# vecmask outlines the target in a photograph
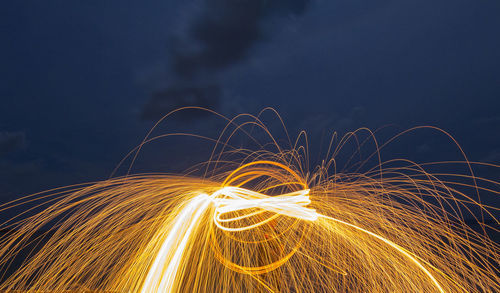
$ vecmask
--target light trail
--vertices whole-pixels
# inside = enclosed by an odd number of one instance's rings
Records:
[[[250,215],[222,220],[220,216],[238,211],[254,208],[271,211],[279,214],[306,220],[315,221],[318,216],[314,210],[304,207],[310,203],[308,195],[309,190],[303,190],[274,197],[270,197],[263,194],[242,188],[234,187],[224,187],[210,195],[202,194],[192,199],[174,220],[174,225],[168,231],[166,239],[162,240],[155,239],[154,241],[163,243],[149,271],[141,291],[145,293],[152,292],[174,292],[174,284],[181,260],[192,233],[198,228],[200,216],[205,212],[210,204],[215,204],[214,223],[221,229],[227,231],[242,231],[252,229],[262,225],[270,220],[262,221],[250,226],[232,229],[223,226],[219,223],[241,220]],[[165,231],[160,231],[159,238],[165,235]]]
[[[414,255],[402,247],[387,239],[379,235],[357,226],[346,222],[341,220],[326,216],[321,215],[320,216],[338,223],[354,228],[382,241],[396,250],[400,253],[407,257],[410,261],[417,265],[430,279],[434,284],[439,291],[443,293],[445,292],[441,286],[431,272],[419,261],[417,259]]]
[[[169,230],[167,238],[164,240],[162,245],[147,276],[141,292],[145,293],[152,292],[172,292],[179,265],[184,252],[193,231],[199,225],[198,221],[202,213],[205,212],[210,202],[210,198],[206,194],[202,194],[191,200],[174,221],[174,226]]]
[[[222,230],[235,232],[249,230],[260,226],[270,221],[270,218],[246,227],[231,228],[221,225],[221,222],[228,222],[240,220],[257,214],[250,214],[232,218],[222,219],[224,215],[233,213],[238,211],[256,208],[260,209],[259,213],[266,210],[278,214],[299,219],[312,221],[316,220],[318,216],[315,210],[304,207],[311,203],[308,195],[310,190],[307,189],[272,197],[256,192],[247,189],[235,187],[225,187],[212,194],[213,201],[216,208],[214,215],[214,223]]]
[[[307,146],[290,143],[290,149],[284,150],[273,136],[269,142],[255,143],[261,147],[254,151],[230,147],[230,140],[238,130],[247,135],[260,126],[269,137],[269,132],[257,117],[245,115],[254,120],[238,123],[232,118],[226,128],[229,138],[223,141],[224,132],[215,140],[222,150],[215,148],[200,174],[191,176],[158,174],[131,175],[88,184],[57,189],[25,197],[0,206],[0,212],[23,209],[20,213],[0,226],[5,232],[0,237],[0,292],[139,292],[143,293],[176,292],[437,292],[500,292],[500,245],[488,237],[487,230],[499,231],[499,222],[494,215],[500,209],[482,204],[478,194],[500,195],[500,182],[475,176],[472,169],[483,166],[500,171],[500,166],[464,161],[446,162],[454,167],[462,166],[468,173],[429,172],[426,167],[436,168],[440,163],[418,165],[408,160],[381,161],[380,148],[371,131],[364,142],[356,131],[341,139],[337,147],[330,145],[327,158],[313,170],[307,163]],[[376,150],[367,158],[379,158],[378,162],[361,172],[362,167],[370,160],[361,160],[350,169],[338,167],[337,157],[351,138],[357,145],[347,162],[360,155],[367,140],[375,140]],[[476,219],[483,231],[474,230],[466,223],[465,218]],[[483,221],[483,217],[490,218],[490,226]],[[269,151],[269,145],[276,146],[274,151]],[[144,142],[156,139],[147,137]]]
[[[238,292],[250,287],[256,290],[293,291],[299,286],[306,291],[320,287],[340,291],[356,288],[362,291],[387,287],[405,291],[413,289],[440,292],[474,292],[474,288],[498,288],[494,267],[487,267],[489,262],[498,260],[497,248],[469,229],[466,234],[459,234],[444,220],[413,212],[412,207],[402,208],[397,201],[386,201],[376,193],[406,195],[405,189],[388,187],[370,190],[377,181],[336,186],[335,194],[332,188],[305,188],[301,184],[281,185],[277,181],[295,182],[294,176],[263,160],[232,175],[234,186],[214,184],[184,177],[130,177],[93,185],[71,193],[39,215],[21,223],[23,229],[1,240],[2,264],[34,238],[32,233],[71,209],[76,209],[49,239],[46,245],[2,285],[3,291],[26,287],[35,292],[47,287],[54,292],[70,291],[76,283],[96,291],[105,291],[113,288],[119,292],[165,292],[222,290],[231,288]],[[263,176],[274,175],[276,180],[256,178],[254,170],[263,165],[274,167],[262,172]],[[261,192],[274,186],[290,189],[284,193],[271,195]],[[268,182],[254,190],[244,187],[248,182]],[[42,272],[37,279],[29,279],[37,271]],[[282,278],[289,278],[289,284],[280,283]],[[102,282],[103,276],[110,277],[109,281]],[[469,258],[470,250],[477,259]],[[236,281],[246,275],[251,278]]]
[[[224,187],[210,195],[202,194],[192,200],[182,211],[174,221],[174,225],[170,230],[149,272],[141,292],[173,292],[175,280],[181,259],[192,232],[196,229],[200,217],[207,209],[210,203],[215,204],[214,222],[221,230],[234,232],[243,231],[259,227],[272,219],[270,218],[246,227],[228,228],[220,224],[220,222],[228,222],[241,220],[248,217],[256,215],[256,213],[230,218],[224,220],[220,219],[224,214],[228,214],[238,211],[256,208],[307,221],[314,221],[321,217],[351,227],[382,241],[406,257],[423,271],[435,285],[439,292],[445,292],[431,272],[413,255],[404,248],[381,236],[357,226],[341,220],[319,214],[313,209],[305,208],[311,202],[308,195],[311,190],[308,189],[272,197],[247,189],[235,187]]]

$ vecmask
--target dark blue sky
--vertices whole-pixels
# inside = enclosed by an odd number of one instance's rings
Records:
[[[0,201],[62,185],[104,179],[123,156],[140,141],[158,115],[183,104],[203,104],[230,116],[243,112],[255,113],[267,106],[277,108],[294,134],[302,127],[308,131],[317,147],[322,135],[334,131],[342,133],[364,126],[374,129],[391,124],[390,134],[417,125],[434,125],[450,132],[459,142],[472,160],[500,163],[500,15],[500,2],[496,0],[445,0],[439,1],[397,0],[311,0],[243,1],[240,7],[230,0],[162,1],[7,1],[2,4],[0,23],[2,44],[0,53]],[[411,141],[400,144],[395,153],[423,161],[458,159],[454,147],[436,133],[424,131],[413,134]],[[159,171],[167,164],[182,164],[190,160],[187,153],[168,154],[169,145],[149,149],[151,159],[143,164],[144,170]],[[171,123],[196,132],[213,133],[218,124],[206,123],[211,117],[186,115]],[[500,176],[496,170],[485,170],[485,176],[498,181]]]

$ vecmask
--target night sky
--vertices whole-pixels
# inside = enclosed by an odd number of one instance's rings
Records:
[[[229,116],[246,112],[255,114],[266,106],[274,107],[283,117],[292,134],[304,128],[311,135],[312,152],[335,130],[341,134],[365,126],[373,130],[386,126],[387,136],[416,125],[433,125],[448,131],[457,139],[471,160],[500,164],[500,2],[496,0],[444,0],[438,1],[398,0],[259,0],[65,1],[61,0],[33,1],[3,1],[0,16],[1,44],[0,55],[0,203],[23,195],[59,186],[107,178],[120,159],[141,140],[157,118],[182,105],[202,105]],[[439,133],[426,130],[414,132],[411,138],[393,149],[395,155],[408,157],[422,162],[460,159],[455,147]],[[170,152],[173,142],[166,141],[148,149],[138,171],[167,171],[188,166],[194,150],[207,145],[191,145],[188,152]],[[212,116],[191,111],[179,115],[161,129],[165,133],[178,129],[213,135],[221,129]],[[481,175],[500,182],[498,170],[484,169]],[[498,206],[498,199],[486,198],[490,204]]]

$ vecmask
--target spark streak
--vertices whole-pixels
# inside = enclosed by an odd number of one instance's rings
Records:
[[[193,232],[199,224],[200,216],[207,210],[209,203],[214,203],[216,207],[214,215],[214,221],[219,228],[226,231],[242,231],[252,229],[262,225],[270,220],[260,222],[250,226],[234,229],[222,226],[219,222],[226,222],[239,220],[256,214],[222,220],[220,216],[238,211],[254,208],[271,211],[280,214],[305,220],[315,221],[318,216],[313,209],[303,208],[310,203],[308,195],[309,190],[294,192],[275,197],[269,197],[257,192],[237,187],[224,187],[210,195],[202,194],[192,200],[174,220],[174,226],[168,231],[168,235],[163,243],[147,276],[141,292],[173,292],[174,283],[182,256]],[[164,234],[162,231],[159,237]]]
[[[306,146],[290,145],[290,149],[284,151],[257,117],[247,116],[252,121],[239,123],[230,120],[226,129],[231,135],[224,141],[220,135],[203,174],[196,175],[136,174],[83,185],[66,187],[28,196],[0,206],[0,212],[22,208],[22,212],[0,226],[5,232],[0,238],[0,291],[53,292],[83,291],[104,292],[317,292],[500,292],[500,246],[488,237],[487,231],[498,231],[499,222],[493,214],[500,209],[481,204],[480,194],[500,195],[500,182],[479,177],[473,173],[473,166],[500,169],[498,165],[460,161],[446,162],[447,166],[464,166],[470,173],[428,172],[425,167],[440,165],[418,164],[404,159],[381,162],[378,142],[373,153],[350,169],[337,170],[337,157],[350,138],[355,140],[357,147],[348,161],[362,153],[360,149],[364,144],[357,133],[351,133],[340,140],[338,147],[329,149],[326,160],[312,172],[308,166]],[[254,127],[260,127],[271,138],[254,151],[238,148],[228,150],[231,138],[239,131],[248,136]],[[477,231],[467,225],[465,218],[476,219],[483,231]],[[380,158],[378,163],[362,172],[361,167],[374,157]],[[370,131],[367,139],[376,140]],[[273,151],[266,149],[268,145],[276,146]],[[489,218],[491,225],[485,224],[484,218]],[[142,144],[133,150],[141,150]]]
[[[400,246],[381,236],[357,226],[338,219],[318,214],[314,209],[304,208],[311,202],[308,196],[310,189],[298,191],[274,197],[270,197],[254,191],[236,187],[224,187],[210,195],[203,194],[191,200],[174,221],[174,226],[169,232],[149,272],[142,290],[143,293],[152,292],[173,292],[174,283],[180,261],[191,234],[195,228],[202,213],[205,212],[210,202],[215,204],[214,222],[220,229],[233,232],[249,230],[261,226],[272,219],[262,221],[249,226],[230,229],[219,223],[241,220],[248,217],[256,215],[256,213],[227,219],[220,219],[224,214],[228,214],[238,211],[256,208],[304,220],[314,221],[321,217],[354,228],[382,241],[396,250],[418,266],[430,279],[439,291],[444,293],[443,289],[435,278],[416,257]]]
[[[152,266],[148,274],[141,292],[145,293],[152,292],[171,292],[173,287],[180,261],[193,231],[199,223],[198,222],[201,215],[206,209],[210,202],[207,194],[202,194],[191,200],[174,221],[174,225],[168,233],[167,237],[164,241]]]

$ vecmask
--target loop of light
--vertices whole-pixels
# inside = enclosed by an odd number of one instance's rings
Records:
[[[223,215],[248,209],[257,208],[286,216],[308,221],[314,221],[321,217],[332,220],[340,224],[345,225],[360,231],[380,240],[396,250],[412,262],[423,272],[428,276],[439,292],[445,292],[432,274],[414,255],[395,243],[379,235],[355,225],[330,217],[319,214],[313,209],[305,207],[311,203],[309,196],[309,189],[292,192],[273,197],[254,191],[239,187],[226,186],[218,190],[211,195],[201,194],[193,199],[182,211],[177,217],[174,224],[163,243],[147,276],[141,292],[145,293],[152,292],[171,292],[174,287],[179,264],[192,233],[198,224],[200,217],[208,208],[210,203],[214,204],[215,208],[213,219],[216,226],[224,231],[237,232],[253,229],[267,223],[271,218],[246,226],[234,228],[230,228],[221,224],[246,218],[252,216],[256,212],[232,218],[222,219]]]

